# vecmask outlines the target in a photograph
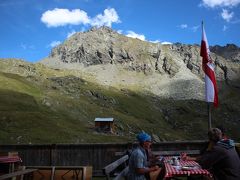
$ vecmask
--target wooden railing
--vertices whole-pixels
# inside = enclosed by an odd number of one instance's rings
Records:
[[[122,152],[126,151],[129,147],[129,143],[119,144],[115,144],[58,144],[36,145],[0,145],[2,153],[3,152],[15,151],[18,152],[25,166],[93,166],[93,175],[102,175],[102,168],[114,161],[120,157],[115,155],[115,152]],[[174,151],[181,150],[199,150],[203,149],[206,145],[208,141],[188,141],[182,142],[169,142],[155,143],[151,146],[153,151]]]
[[[14,172],[5,174],[0,176],[0,180],[11,179],[13,179],[17,177],[22,177],[19,179],[23,180],[24,175],[25,175],[35,172],[33,171],[37,171],[37,169],[22,169],[24,170],[19,170]]]
[[[116,176],[114,180],[118,180],[122,179],[122,177],[126,176],[126,175],[128,171],[127,161],[129,160],[129,156],[128,155],[124,155],[124,156],[113,162],[106,166],[101,170],[103,170],[103,174],[105,175],[107,180],[110,180],[110,176],[112,172],[116,170],[119,166],[123,165],[124,169]]]

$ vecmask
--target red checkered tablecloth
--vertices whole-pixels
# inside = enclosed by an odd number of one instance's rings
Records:
[[[198,163],[194,161],[184,161],[180,160],[180,166],[177,166],[171,165],[170,160],[171,162],[172,157],[166,157],[164,162],[165,168],[165,178],[168,178],[178,176],[183,176],[198,175],[202,175],[211,176],[210,172],[208,170],[204,169],[202,169]],[[190,166],[195,167],[189,170],[182,170],[182,168],[180,168],[184,166]]]
[[[21,158],[18,156],[0,156],[0,163],[9,163],[22,162]]]

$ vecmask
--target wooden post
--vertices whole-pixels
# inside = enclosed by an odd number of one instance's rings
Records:
[[[208,129],[209,131],[212,127],[211,116],[211,103],[209,102],[207,103],[208,115]]]

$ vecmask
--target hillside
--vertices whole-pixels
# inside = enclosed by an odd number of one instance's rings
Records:
[[[203,74],[201,70],[201,59],[199,55],[199,45],[185,45],[181,44],[165,45],[150,43],[126,37],[104,27],[99,29],[93,29],[83,33],[77,33],[60,45],[52,50],[51,54],[41,62],[34,64],[28,63],[22,60],[12,59],[0,59],[0,115],[1,119],[0,143],[72,143],[95,142],[119,142],[134,141],[136,133],[142,130],[146,131],[153,135],[155,141],[205,139],[207,128],[207,112],[204,100],[204,87]],[[220,125],[225,125],[229,136],[239,141],[240,115],[239,73],[240,67],[239,62],[221,54],[212,53],[212,57],[215,61],[219,92],[220,107],[212,111],[213,126]],[[116,134],[104,134],[94,130],[94,117],[114,117],[116,128]]]

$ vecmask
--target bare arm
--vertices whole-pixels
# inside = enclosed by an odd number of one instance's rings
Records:
[[[145,168],[136,168],[136,172],[139,174],[143,174],[158,170],[160,168],[157,166],[153,166],[155,167]]]
[[[197,159],[197,157],[193,157],[187,156],[187,154],[186,153],[182,153],[181,155],[181,159],[185,161],[185,160],[188,161],[196,161]]]

